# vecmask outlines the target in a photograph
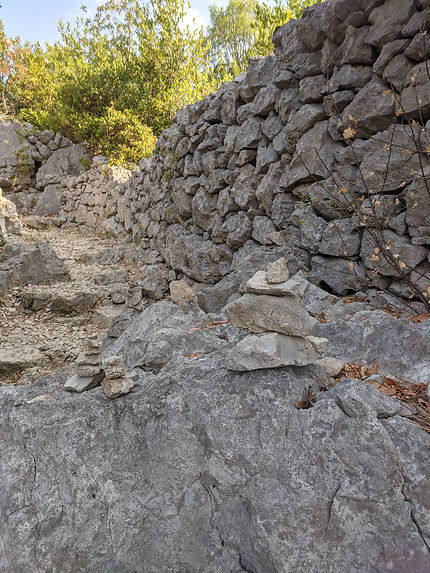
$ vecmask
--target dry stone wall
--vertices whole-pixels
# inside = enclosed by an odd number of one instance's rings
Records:
[[[227,275],[251,269],[285,255],[291,272],[307,269],[311,281],[340,296],[373,288],[420,300],[411,288],[411,277],[423,294],[430,285],[430,79],[429,68],[430,41],[425,33],[430,25],[430,2],[426,0],[329,0],[306,10],[301,20],[293,20],[274,32],[274,54],[252,60],[247,71],[194,105],[182,109],[159,139],[152,160],[143,160],[138,171],[129,172],[106,165],[98,157],[89,171],[66,181],[61,215],[68,224],[83,224],[120,236],[142,240],[143,247],[159,252],[169,267],[203,283],[229,282]],[[390,251],[382,257],[377,239]]]
[[[38,131],[31,125],[27,123],[23,124],[3,116],[0,119],[0,185],[6,197],[13,200],[21,213],[27,213],[33,210],[35,215],[52,215],[57,214],[61,204],[61,182],[64,177],[70,175],[77,175],[85,169],[91,161],[91,155],[82,145],[73,143],[67,138],[58,133],[54,133],[48,130]]]

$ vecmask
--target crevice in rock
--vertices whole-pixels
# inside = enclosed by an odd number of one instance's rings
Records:
[[[220,543],[221,547],[228,547],[234,550],[238,555],[238,561],[240,565],[244,571],[249,571],[250,573],[254,573],[253,571],[246,569],[243,565],[241,561],[241,555],[239,549],[236,545],[229,542],[224,539],[218,527],[215,522],[215,511],[217,503],[209,486],[204,482],[201,473],[198,478],[199,484],[203,487],[207,494],[210,501],[211,509],[210,523],[215,529],[217,533]]]
[[[344,406],[339,398],[340,397],[337,397],[335,402],[337,407],[349,418],[353,418],[352,417],[346,410]]]
[[[405,490],[407,483],[407,479],[402,470],[400,468],[400,473],[402,477],[403,481],[400,491],[406,503],[408,503],[410,507],[410,517],[418,533],[430,554],[430,545],[426,539],[419,523],[414,513],[414,506],[413,501],[407,494]]]
[[[242,555],[239,553],[239,565],[242,569],[242,571],[244,571],[248,573],[255,573],[252,569],[248,569],[243,563],[242,559]]]
[[[330,524],[332,516],[332,507],[336,496],[340,489],[341,485],[340,483],[339,483],[336,488],[327,505],[327,521],[325,530],[328,531]]]

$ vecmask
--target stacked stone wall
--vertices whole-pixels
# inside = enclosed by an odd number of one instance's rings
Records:
[[[168,266],[200,282],[214,283],[247,266],[252,257],[267,260],[285,256],[292,272],[304,268],[312,281],[339,295],[379,288],[407,298],[418,299],[409,282],[419,283],[422,294],[430,285],[430,80],[429,67],[430,41],[425,33],[430,26],[430,4],[428,0],[331,0],[307,9],[302,18],[277,29],[274,35],[275,54],[252,60],[247,71],[194,105],[182,109],[159,139],[152,160],[142,160],[139,171],[130,172],[109,167],[97,158],[91,170],[66,182],[61,215],[67,224],[81,224],[131,239],[143,239],[144,246],[160,252]],[[385,257],[375,237],[391,251]]]

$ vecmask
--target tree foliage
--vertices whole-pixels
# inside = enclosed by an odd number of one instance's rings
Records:
[[[260,3],[256,0],[231,0],[226,8],[210,7],[211,23],[207,31],[185,26],[184,21],[189,6],[186,0],[107,0],[91,16],[83,5],[82,14],[74,24],[59,22],[61,40],[51,46],[21,44],[17,38],[7,38],[0,20],[0,74],[3,112],[12,113],[42,129],[58,131],[76,141],[85,141],[98,153],[108,155],[118,162],[138,161],[140,157],[149,155],[160,132],[169,124],[177,110],[205,95],[246,68],[249,58],[259,54],[265,55],[272,50],[271,38],[275,27],[300,14],[304,7],[320,0],[290,0],[286,5],[279,0],[272,4]]]
[[[300,18],[305,8],[323,0],[290,0],[286,2],[276,0],[272,3],[242,0],[230,0],[228,5],[224,9],[214,5],[210,5],[210,24],[206,33],[209,59],[211,64],[211,74],[218,83],[230,79],[247,68],[249,59],[258,55],[265,56],[273,50],[272,38],[275,28],[284,24],[293,18]]]

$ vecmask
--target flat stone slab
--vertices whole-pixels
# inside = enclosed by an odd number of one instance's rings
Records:
[[[294,278],[289,279],[283,282],[277,283],[269,283],[267,279],[267,273],[263,271],[258,271],[246,284],[246,289],[249,294],[267,294],[275,296],[283,296],[294,295],[299,296],[303,295],[303,281],[300,281]]]
[[[70,391],[79,393],[90,390],[100,385],[101,382],[104,376],[104,372],[102,371],[94,376],[84,377],[76,374],[69,379],[64,385],[65,389]]]
[[[255,333],[259,333],[267,331],[273,331],[294,336],[305,336],[310,335],[317,321],[308,314],[301,299],[295,296],[287,296],[283,297],[267,295],[246,294],[239,299],[231,303],[225,307],[225,313],[232,324],[237,327],[247,329]]]
[[[225,365],[227,369],[235,371],[248,371],[294,365],[297,366],[304,366],[316,362],[322,355],[310,340],[302,337],[290,336],[273,332],[269,332],[258,335],[250,335],[241,340],[225,360]]]
[[[20,346],[18,347],[0,348],[0,372],[11,372],[17,370],[24,369],[36,365],[43,360],[44,356],[40,351],[30,346]]]

